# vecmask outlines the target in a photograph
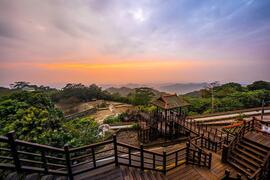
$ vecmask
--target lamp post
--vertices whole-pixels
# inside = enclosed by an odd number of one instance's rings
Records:
[[[264,107],[265,103],[263,98],[262,103],[261,116],[261,122],[263,120],[264,112]]]
[[[220,82],[217,81],[207,84],[206,89],[211,90],[211,111],[213,114],[214,110],[214,88],[220,85],[219,84],[219,83]]]

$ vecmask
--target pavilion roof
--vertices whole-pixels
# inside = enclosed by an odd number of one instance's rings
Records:
[[[163,109],[170,110],[168,109],[173,109],[186,106],[190,105],[183,99],[184,98],[178,96],[175,94],[165,94],[163,95],[162,95],[158,98],[156,100],[152,101],[152,104],[157,106]]]

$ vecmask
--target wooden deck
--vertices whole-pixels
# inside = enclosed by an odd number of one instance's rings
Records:
[[[249,133],[245,135],[245,137],[251,140],[260,144],[269,148],[270,148],[270,136],[264,135],[262,133],[250,132]]]
[[[187,165],[185,164],[167,173],[166,176],[158,172],[150,171],[140,171],[140,169],[132,168],[125,166],[121,166],[118,168],[111,167],[111,170],[101,173],[103,172],[92,174],[92,173],[87,176],[75,179],[80,179],[87,180],[85,179],[102,180],[114,180],[112,179],[120,180],[156,180],[154,179],[163,180],[220,180],[224,175],[225,170],[230,170],[232,178],[237,176],[238,171],[228,164],[221,163],[221,158],[219,154],[213,153],[212,165],[211,169],[205,168],[192,165]],[[247,179],[243,174],[241,179]]]

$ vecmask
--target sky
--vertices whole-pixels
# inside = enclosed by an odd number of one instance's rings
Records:
[[[5,86],[16,81],[28,81],[34,84],[40,84],[58,86],[68,83],[101,84],[112,83],[144,83],[207,82],[214,81],[227,82],[231,81],[245,83],[257,80],[270,80],[270,0],[264,0],[129,0],[16,0],[0,0],[0,85]]]

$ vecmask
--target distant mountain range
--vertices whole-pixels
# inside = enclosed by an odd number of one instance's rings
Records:
[[[137,88],[122,87],[118,88],[114,87],[109,87],[111,88],[108,88],[105,90],[111,94],[115,94],[118,93],[120,95],[124,97],[128,96],[130,94],[135,93],[136,89]],[[164,92],[161,92],[155,89],[151,88],[148,89],[152,92],[153,92],[153,94],[157,97],[158,97]]]
[[[195,91],[202,89],[206,87],[207,83],[178,83],[174,84],[171,84],[159,87],[160,88],[156,88],[159,90],[171,93],[184,94]]]
[[[119,88],[115,87],[111,87],[105,90],[111,94],[115,94],[118,93],[120,95],[125,97],[129,95],[128,94],[135,92],[135,89],[130,88],[126,87],[121,87]]]
[[[208,84],[206,83],[167,83],[165,84],[131,84],[113,85],[114,84],[106,85],[100,85],[104,88],[102,89],[106,89],[109,93],[118,93],[123,96],[127,96],[130,92],[131,93],[135,91],[135,88],[143,87],[147,87],[152,88],[155,94],[158,94],[158,92],[164,92],[171,93],[184,94],[202,89]]]

